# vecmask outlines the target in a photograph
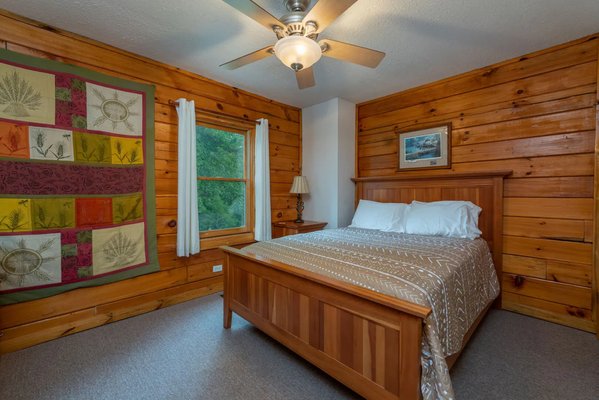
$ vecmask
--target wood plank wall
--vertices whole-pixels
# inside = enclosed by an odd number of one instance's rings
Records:
[[[595,294],[594,312],[594,316],[596,324],[596,334],[599,339],[599,221],[597,217],[599,213],[599,44],[597,47],[597,57],[598,61],[597,76],[596,109],[596,126],[595,149],[595,189],[594,194],[595,198],[594,205],[594,241],[593,246],[594,244],[594,271],[593,290]]]
[[[420,126],[450,122],[453,126],[452,149],[452,170],[458,172],[513,169],[513,175],[505,181],[504,210],[503,306],[507,309],[590,331],[596,331],[593,313],[593,251],[595,143],[598,113],[598,34],[572,42],[358,105],[357,172],[359,177],[396,175],[398,166],[398,130],[411,130]],[[418,176],[422,171],[402,173]]]
[[[195,100],[198,107],[253,121],[259,118],[268,118],[270,125],[271,204],[273,221],[295,218],[294,199],[288,193],[294,176],[300,173],[301,157],[301,110],[156,62],[85,38],[28,20],[0,10],[0,46],[14,51],[65,62],[132,80],[156,85],[155,114],[155,130],[158,252],[161,268],[159,272],[94,288],[79,289],[49,298],[0,308],[0,353],[12,351],[69,334],[222,290],[222,278],[220,273],[212,273],[212,266],[223,263],[224,255],[217,249],[202,251],[200,255],[187,259],[175,257],[176,229],[168,226],[169,221],[176,220],[177,186],[177,111],[167,102],[182,97]]]

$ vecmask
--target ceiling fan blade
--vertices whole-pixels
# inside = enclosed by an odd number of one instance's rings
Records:
[[[223,0],[223,1],[249,17],[253,19],[268,29],[272,31],[274,26],[278,26],[283,27],[282,23],[272,15],[254,2],[250,0]]]
[[[323,51],[323,56],[325,56],[349,62],[372,68],[376,68],[385,56],[385,53],[375,50],[329,39],[324,39],[319,42],[320,46],[326,48]]]
[[[350,7],[358,0],[319,0],[304,18],[303,22],[313,21],[317,23],[318,27],[316,33],[320,33],[326,29],[330,24]]]
[[[273,46],[269,46],[264,48],[248,54],[228,62],[220,65],[220,67],[223,67],[229,70],[233,70],[251,63],[255,62],[273,55],[272,50]]]
[[[299,89],[303,89],[315,86],[315,82],[313,68],[309,67],[296,72],[296,77]]]

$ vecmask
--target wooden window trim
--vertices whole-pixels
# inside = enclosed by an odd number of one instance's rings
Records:
[[[248,244],[254,242],[254,236],[253,232],[231,235],[222,236],[205,238],[201,240],[201,250],[207,250],[217,248],[221,246],[233,246],[243,244]]]
[[[201,243],[201,249],[207,249],[216,248],[223,245],[233,245],[254,242],[254,183],[253,179],[254,173],[254,163],[255,125],[234,120],[227,120],[225,117],[216,119],[212,117],[204,117],[196,118],[196,125],[200,125],[206,127],[239,134],[245,136],[244,171],[244,178],[220,178],[198,177],[198,181],[202,180],[207,181],[216,181],[245,182],[246,186],[246,223],[244,227],[199,232]]]

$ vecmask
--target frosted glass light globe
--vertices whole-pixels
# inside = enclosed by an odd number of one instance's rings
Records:
[[[274,51],[277,58],[287,66],[297,72],[302,69],[308,68],[318,61],[322,55],[322,51],[319,45],[312,39],[299,35],[297,36],[288,36],[281,39],[274,45]]]

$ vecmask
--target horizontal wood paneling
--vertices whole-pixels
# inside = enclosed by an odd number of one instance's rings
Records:
[[[524,278],[519,287],[515,280],[516,276],[508,274],[504,274],[503,279],[503,290],[507,292],[518,293],[526,296],[589,310],[591,309],[591,289],[572,285],[548,281],[535,278]]]
[[[585,198],[504,198],[504,215],[509,216],[537,217],[546,218],[553,218],[557,217],[562,218],[572,219],[593,220],[593,200]]]
[[[511,178],[536,177],[587,176],[593,173],[594,165],[594,155],[590,153],[578,154],[534,157],[516,158],[510,160],[510,166],[513,173]],[[381,156],[365,157],[359,159],[360,165],[364,167],[364,177],[373,176],[387,176],[396,173],[397,167],[397,159],[395,154]],[[493,161],[486,161],[455,163],[452,164],[452,172],[465,173],[480,171],[488,171],[501,170],[505,165],[505,160],[497,160]]]
[[[593,107],[588,107],[580,110],[551,114],[508,121],[504,121],[470,127],[462,129],[457,129],[452,131],[452,145],[456,146],[479,143],[496,142],[499,135],[503,140],[533,137],[538,136],[545,136],[556,133],[565,133],[576,132],[594,129],[594,119],[595,115]]]
[[[509,160],[513,158],[571,154],[588,153],[592,151],[594,144],[595,130],[568,134],[561,134],[539,137],[510,140],[499,140],[494,143],[486,143],[463,146],[453,148],[452,153],[453,161],[457,163],[464,162],[495,160]]]
[[[586,197],[593,198],[593,176],[586,176],[584,177],[560,177],[509,179],[504,186],[504,193],[506,197],[542,197],[557,198],[570,197],[577,198]]]
[[[398,173],[398,133],[436,124],[452,123],[452,166],[445,173],[462,173],[511,169],[514,173],[504,182],[504,293],[507,299],[506,308],[592,331],[591,292],[592,287],[595,157],[597,123],[598,36],[594,35],[575,41],[358,105],[357,170],[360,177],[392,176]],[[507,284],[514,275],[524,277],[525,288],[509,291]],[[411,176],[425,175],[427,170],[402,173]]]
[[[4,353],[14,351],[50,340],[68,335],[133,316],[158,309],[222,290],[222,279],[215,278],[208,280],[181,285],[168,288],[114,302],[103,304],[98,306],[35,321],[2,330],[3,334],[0,344],[0,352]]]
[[[384,126],[368,130],[363,129],[360,131],[361,137],[357,140],[361,143],[366,140],[373,140],[369,137],[384,133],[402,129],[419,124],[432,124],[451,119],[456,129],[472,126],[482,125],[499,121],[505,121],[577,109],[593,106],[593,101],[588,98],[594,97],[596,86],[595,82],[554,92],[545,93],[517,99],[508,100],[480,106],[465,110],[460,110],[446,114],[425,116],[421,115],[416,118],[398,121],[391,126]]]
[[[584,241],[585,237],[585,221],[579,220],[564,219],[542,218],[514,217],[504,217],[504,234],[514,236],[541,238],[552,239],[576,241]]]
[[[595,83],[597,60],[573,66],[568,68],[568,74],[561,69],[493,86],[484,87],[464,93],[452,95],[444,98],[437,98],[424,103],[369,117],[363,117],[359,112],[359,128],[364,131],[384,126],[393,126],[397,121],[425,116],[441,115],[456,112],[463,110],[504,101],[512,101],[516,99],[558,91]],[[388,101],[393,102],[392,97]]]
[[[412,105],[418,104],[435,99],[443,98],[471,91],[475,88],[482,87],[487,87],[528,77],[596,60],[596,45],[592,40],[585,41],[576,46],[566,44],[547,50],[543,50],[518,59],[514,59],[476,70],[471,73],[460,75],[378,99],[360,105],[359,116],[361,118],[405,108]]]
[[[547,274],[547,261],[543,259],[521,256],[507,254],[503,254],[503,272],[516,275],[535,277],[545,279]]]
[[[592,278],[591,274],[592,268],[592,264],[581,264],[523,256],[504,254],[503,261],[503,271],[511,275],[524,276],[546,279],[551,281],[571,284],[590,288],[592,285]]]
[[[177,258],[176,253],[176,230],[168,226],[169,222],[177,219],[177,112],[168,102],[182,97],[195,101],[197,107],[250,121],[260,118],[268,118],[270,130],[271,176],[273,180],[273,221],[294,217],[294,204],[286,200],[293,176],[300,173],[301,159],[301,110],[202,77],[110,46],[0,11],[0,41],[5,48],[22,53],[69,63],[118,77],[155,85],[155,134],[158,250],[161,271],[156,273],[97,287],[80,289],[48,298],[0,308],[0,352],[11,351],[79,331],[214,292],[222,289],[221,273],[212,273],[212,266],[223,263],[223,254],[219,249],[204,250],[198,255],[188,258]]]
[[[589,287],[592,287],[592,264],[579,264],[567,262],[563,262],[552,260],[547,260],[547,279],[554,281]]]
[[[525,296],[520,294],[504,291],[502,294],[502,307],[507,310],[518,312],[539,318],[585,330],[591,332],[595,332],[595,325],[592,319],[592,314],[590,310],[580,308],[570,305],[566,305],[544,300],[534,297]]]
[[[509,254],[526,256],[577,263],[592,264],[592,245],[588,243],[571,242],[564,240],[553,240],[529,238],[512,236],[504,236],[504,254]]]

